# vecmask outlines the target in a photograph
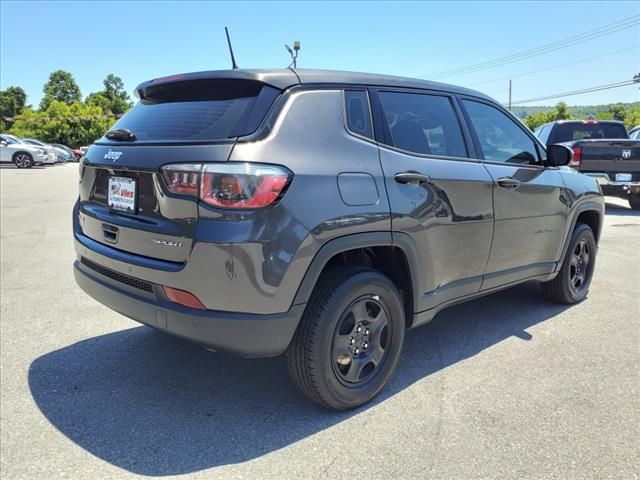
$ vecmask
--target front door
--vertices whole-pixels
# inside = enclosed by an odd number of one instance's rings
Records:
[[[541,161],[542,148],[523,127],[498,108],[487,103],[464,98],[462,102],[468,117],[477,146],[494,183],[494,203],[495,225],[493,241],[482,289],[488,289],[526,278],[553,272],[560,256],[563,234],[567,219],[567,192],[558,168],[545,168]]]

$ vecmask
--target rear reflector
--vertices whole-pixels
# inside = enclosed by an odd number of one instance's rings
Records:
[[[163,286],[163,290],[171,302],[187,307],[202,310],[206,310],[206,308],[200,301],[196,296],[186,291],[166,286]]]
[[[581,164],[581,147],[572,147],[573,153],[573,158],[571,161],[568,165],[568,166],[573,167],[579,167]]]

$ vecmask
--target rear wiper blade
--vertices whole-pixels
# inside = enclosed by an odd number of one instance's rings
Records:
[[[131,141],[136,139],[136,137],[130,129],[124,128],[112,130],[106,134],[106,138],[113,140],[122,141]]]

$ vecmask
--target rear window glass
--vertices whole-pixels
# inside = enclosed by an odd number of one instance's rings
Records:
[[[627,133],[625,128],[622,124],[599,123],[594,124],[578,123],[565,123],[556,125],[556,131],[553,136],[553,142],[563,142],[586,139],[596,139],[615,138],[613,139],[627,138]]]
[[[171,140],[194,141],[207,140],[220,140],[254,132],[278,92],[257,82],[208,80],[210,81],[194,81],[171,84],[152,85],[143,91],[143,98],[126,114],[116,122],[112,129],[129,128],[138,141]]]
[[[145,104],[144,101],[139,102],[135,107],[119,120],[113,128],[126,128],[132,131],[138,140],[199,140],[222,139],[230,137],[232,131],[254,99],[249,97],[229,100],[186,102],[152,103]]]

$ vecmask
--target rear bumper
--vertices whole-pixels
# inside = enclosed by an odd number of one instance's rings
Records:
[[[610,177],[607,173],[585,173],[585,174],[594,178],[601,187],[605,195],[614,194],[628,195],[631,194],[640,193],[640,181],[629,181],[621,182],[613,180]]]
[[[248,357],[264,357],[273,356],[283,353],[289,345],[304,310],[305,305],[294,305],[288,312],[262,315],[207,310],[203,311],[182,307],[168,301],[159,285],[151,284],[152,292],[146,292],[112,279],[95,271],[76,260],[74,264],[74,271],[76,282],[85,293],[106,306],[134,320],[170,334],[195,342],[209,348],[226,351]]]

